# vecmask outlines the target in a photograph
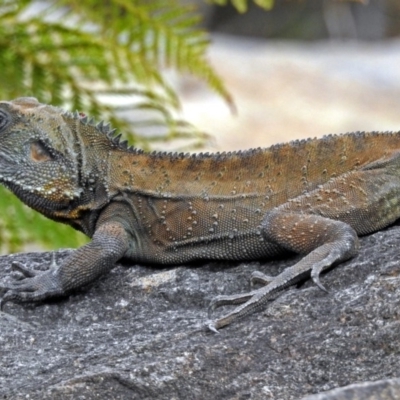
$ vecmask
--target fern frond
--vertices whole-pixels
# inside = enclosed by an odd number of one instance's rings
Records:
[[[236,8],[238,12],[243,13],[247,11],[248,7],[248,0],[231,0],[232,5]],[[271,10],[275,4],[275,0],[253,0],[254,3],[260,7],[265,9],[266,10]],[[228,0],[207,0],[208,3],[213,3],[222,6],[226,5],[228,2]]]
[[[131,143],[147,148],[155,141],[182,138],[190,138],[198,147],[207,137],[190,125],[178,119],[179,99],[162,74],[162,69],[171,68],[192,74],[205,82],[232,106],[232,100],[222,81],[209,64],[206,57],[209,36],[197,27],[198,17],[189,6],[184,6],[177,0],[110,0],[103,2],[100,8],[97,0],[48,0],[48,8],[35,11],[30,0],[1,0],[0,5],[0,69],[2,73],[2,83],[0,87],[0,99],[10,99],[22,96],[35,96],[42,102],[80,110],[97,118],[107,120],[116,128],[129,134]],[[0,233],[4,245],[14,250],[24,242],[33,239],[25,235],[26,226],[36,226],[31,235],[38,237],[40,242],[47,244],[45,233],[51,231],[55,238],[60,236],[75,237],[73,230],[67,236],[63,231],[70,228],[46,221],[18,203],[14,204],[10,195],[0,188],[0,209],[11,210],[2,214],[0,225],[8,229]],[[51,224],[52,228],[43,230],[43,224]],[[144,129],[149,136],[145,137],[140,136]],[[129,118],[123,118],[129,109]]]
[[[24,94],[34,95],[44,102],[61,103],[93,109],[97,115],[106,110],[94,100],[96,88],[114,88],[114,95],[119,93],[122,86],[126,96],[131,88],[131,95],[138,96],[137,86],[143,91],[139,96],[148,97],[151,92],[157,93],[159,106],[176,109],[180,106],[177,96],[160,73],[160,67],[171,66],[181,71],[187,71],[205,80],[210,87],[222,95],[232,104],[232,100],[221,80],[207,62],[205,55],[207,40],[205,33],[192,26],[198,19],[185,8],[172,1],[133,2],[125,0],[110,0],[100,14],[94,0],[81,1],[55,2],[59,6],[67,3],[62,20],[75,17],[74,24],[63,24],[51,18],[54,6],[49,8],[44,14],[26,19],[16,18],[30,2],[20,0],[9,6],[8,12],[0,15],[0,65],[18,66],[16,70],[9,66],[10,86],[0,90],[2,98],[12,98]],[[92,26],[88,29],[87,16],[93,19]],[[19,70],[18,80],[13,74]],[[130,129],[130,133],[134,136],[134,131]]]
[[[178,0],[157,0],[147,1],[113,0],[108,1],[102,14],[96,11],[97,0],[87,0],[83,2],[78,0],[59,1],[69,7],[71,11],[79,15],[87,15],[94,20],[103,36],[110,36],[114,39],[121,40],[123,47],[127,52],[126,56],[133,74],[141,75],[141,67],[147,71],[149,67],[158,71],[164,67],[171,67],[183,72],[188,72],[203,80],[232,106],[233,101],[221,79],[211,67],[205,53],[209,42],[207,34],[195,27],[199,21],[199,17],[193,13],[193,8],[189,5],[182,5]],[[168,92],[169,88],[161,77],[153,75],[153,79]],[[110,15],[119,17],[109,19]]]

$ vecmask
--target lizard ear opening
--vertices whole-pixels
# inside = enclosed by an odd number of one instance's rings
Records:
[[[31,160],[37,162],[41,162],[53,160],[53,157],[45,147],[42,142],[38,141],[36,141],[31,143],[30,148],[30,156]]]

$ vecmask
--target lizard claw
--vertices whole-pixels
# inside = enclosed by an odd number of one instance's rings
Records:
[[[218,334],[220,333],[216,327],[215,321],[213,321],[209,320],[205,325],[208,330],[214,333]]]
[[[327,293],[329,293],[328,289],[323,285],[319,279],[319,277],[323,268],[324,267],[317,264],[311,270],[311,277],[315,284],[323,291]]]
[[[329,293],[329,292],[325,287],[320,281],[319,277],[315,277],[315,279],[313,276],[313,280],[316,285],[323,291],[327,293]]]
[[[0,289],[6,292],[0,301],[0,311],[4,309],[5,304],[9,302],[22,303],[34,301],[39,301],[44,299],[62,294],[63,292],[58,276],[55,270],[39,271],[30,270],[21,264],[19,263],[13,263],[12,267],[23,276],[16,278],[20,280],[0,285]]]
[[[327,293],[329,293],[329,292],[323,285],[320,280],[320,274],[324,266],[324,265],[321,266],[317,265],[313,267],[311,271],[311,276],[315,284],[323,291]]]

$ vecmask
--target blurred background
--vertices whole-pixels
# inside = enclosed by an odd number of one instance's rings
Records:
[[[71,111],[78,110],[99,120],[109,121],[133,145],[147,150],[178,151],[228,151],[266,146],[288,140],[354,131],[400,131],[400,0],[57,0],[0,0],[0,99],[11,99],[23,96],[34,96],[44,103],[55,105]],[[0,252],[5,253],[20,250],[80,246],[88,240],[84,235],[67,226],[48,220],[24,205],[7,190],[0,187]]]
[[[306,137],[319,137],[325,134],[355,131],[400,130],[400,0],[370,0],[362,3],[328,0],[276,1],[272,10],[266,11],[250,3],[248,13],[241,14],[231,5],[223,7],[208,5],[201,1],[193,0],[205,18],[203,24],[211,33],[211,44],[209,50],[209,59],[230,90],[237,108],[237,114],[233,115],[222,99],[214,95],[199,82],[189,78],[178,79],[176,85],[182,100],[184,117],[200,128],[214,135],[215,139],[206,145],[208,150],[236,150],[250,147],[267,146],[274,143]]]

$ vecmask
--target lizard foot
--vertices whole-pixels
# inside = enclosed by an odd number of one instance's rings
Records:
[[[230,324],[234,321],[247,315],[252,313],[266,302],[274,299],[282,289],[294,283],[300,274],[296,273],[296,266],[292,266],[276,277],[271,277],[259,272],[253,272],[251,279],[251,284],[258,283],[263,283],[267,285],[247,293],[230,295],[219,295],[212,299],[208,311],[209,322],[207,324],[207,328],[214,332],[221,328]],[[324,291],[328,292],[321,283],[319,277],[321,272],[326,265],[323,261],[314,265],[311,269],[311,276],[318,287]],[[215,309],[225,305],[238,305],[235,309],[218,319],[211,320],[211,314]]]
[[[274,290],[270,290],[268,285],[272,284],[275,281],[276,277],[270,276],[259,271],[255,271],[251,274],[250,283],[252,290],[255,284],[261,284],[266,286],[246,293],[229,295],[220,295],[213,298],[210,303],[208,310],[208,317],[209,319],[206,325],[207,329],[213,332],[217,333],[219,329],[227,325],[246,314],[251,313],[253,309],[258,307],[262,303],[265,298],[271,298]],[[214,320],[211,319],[211,314],[215,309],[225,305],[239,305],[236,309],[221,318]]]
[[[12,282],[0,285],[0,290],[6,292],[0,301],[0,310],[2,311],[7,302],[24,303],[24,302],[39,301],[51,297],[63,294],[64,292],[60,284],[57,272],[54,268],[46,271],[37,271],[29,269],[22,264],[15,261],[12,265],[13,271],[17,274],[13,274],[14,281]]]
[[[211,302],[208,311],[210,321],[206,324],[208,329],[214,332],[218,332],[219,329],[248,314],[253,312],[257,308],[264,303],[264,301],[270,297],[268,286],[244,294],[224,295],[216,296]],[[235,309],[219,319],[211,320],[211,313],[218,307],[219,307],[224,305],[238,305]]]
[[[267,275],[259,271],[254,271],[251,275],[250,282],[251,288],[253,288],[255,284],[259,283],[265,285],[266,285],[272,282],[275,278],[275,277]]]

